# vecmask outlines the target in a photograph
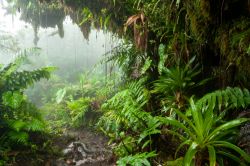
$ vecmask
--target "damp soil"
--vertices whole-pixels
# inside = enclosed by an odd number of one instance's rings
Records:
[[[34,156],[31,154],[20,153],[12,164],[9,165],[14,166],[115,166],[116,161],[116,157],[112,152],[112,146],[108,144],[108,140],[105,136],[90,129],[86,128],[82,128],[78,129],[69,129],[66,131],[59,137],[53,139],[50,148],[53,152],[34,153]]]

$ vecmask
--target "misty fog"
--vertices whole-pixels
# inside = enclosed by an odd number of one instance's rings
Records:
[[[1,3],[0,4],[0,32],[8,35],[13,37],[12,39],[17,41],[18,46],[21,50],[29,48],[36,47],[41,48],[41,52],[39,56],[30,58],[34,60],[32,64],[34,67],[47,66],[55,66],[59,69],[55,72],[66,79],[68,79],[72,74],[76,75],[79,74],[85,70],[90,70],[98,63],[105,53],[112,49],[115,46],[112,44],[116,39],[111,33],[105,32],[101,30],[96,30],[92,28],[88,39],[85,39],[79,27],[71,21],[70,17],[66,16],[63,22],[63,29],[64,33],[63,37],[60,37],[58,27],[50,28],[52,27],[45,28],[39,27],[37,35],[38,38],[36,39],[33,27],[30,24],[20,20],[20,14],[18,13],[11,15],[5,15],[6,12]],[[13,58],[13,54],[0,51],[0,64],[6,64],[10,62]]]

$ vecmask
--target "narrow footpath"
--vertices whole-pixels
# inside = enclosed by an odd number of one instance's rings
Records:
[[[111,147],[108,143],[108,139],[103,136],[103,135],[95,133],[95,132],[88,129],[84,128],[82,129],[73,130],[66,132],[66,134],[60,138],[63,141],[58,141],[56,144],[61,150],[64,156],[60,158],[55,160],[48,161],[45,166],[115,166],[115,158],[112,152]]]

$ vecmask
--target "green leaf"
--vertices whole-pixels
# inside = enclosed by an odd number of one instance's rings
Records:
[[[126,156],[121,158],[117,161],[117,165],[120,166],[124,166],[128,165],[139,166],[145,165],[146,166],[150,166],[150,162],[146,159],[154,157],[158,154],[155,153],[155,151],[151,151],[153,152],[138,153],[132,156],[133,155]]]
[[[143,144],[142,149],[143,149],[147,146],[153,142],[150,140],[148,140]]]
[[[224,141],[215,141],[213,142],[214,146],[215,146],[228,148],[233,150],[240,154],[242,158],[243,157],[249,164],[250,162],[250,156],[240,148],[237,146],[231,143]]]
[[[12,121],[8,121],[9,126],[14,130],[18,132],[25,127],[26,123],[24,121],[20,120],[10,120]]]
[[[27,123],[26,126],[25,125],[27,131],[31,131],[35,132],[40,131],[44,131],[45,130],[45,126],[43,122],[37,119],[33,119]]]
[[[197,129],[197,133],[196,131],[197,137],[198,135],[200,139],[203,139],[203,128],[204,130],[203,123],[203,118],[201,114],[201,110],[197,110],[196,105],[195,105],[193,100],[192,97],[190,101],[192,116],[193,120],[195,124],[195,129]]]
[[[189,145],[193,142],[191,140],[187,140],[183,142],[178,146],[178,147],[175,153],[175,158],[176,158],[179,151],[184,145]]]
[[[250,44],[247,50],[247,54],[250,55]]]
[[[210,166],[216,166],[216,153],[214,147],[210,145],[206,146],[208,147],[209,157]]]
[[[176,4],[177,8],[178,8],[180,4],[180,0],[176,0]]]
[[[189,129],[187,130],[189,131],[185,130],[194,140],[196,138],[194,134],[194,133],[191,132],[191,129],[192,128],[197,134],[199,132],[192,122],[193,121],[189,120],[187,116],[182,113],[182,112],[177,109],[174,110],[178,115],[179,116],[186,122],[187,122],[190,127],[192,127]]]
[[[10,107],[14,109],[16,109],[20,107],[22,102],[24,101],[24,97],[21,93],[16,91],[17,92],[13,92],[7,91],[9,92],[5,92],[2,97],[3,100],[3,104]]]
[[[191,166],[192,161],[195,156],[195,155],[197,151],[198,144],[194,142],[193,142],[186,153],[183,161],[183,165],[186,166]]]
[[[250,120],[246,118],[238,118],[240,119],[233,120],[225,123],[215,129],[214,130],[206,139],[207,141],[211,140],[210,141],[215,138],[217,137],[215,136],[217,136],[224,131],[228,130],[237,126],[241,125],[241,124],[246,122]]]
[[[223,151],[219,151],[216,153],[221,154],[227,157],[228,157],[233,160],[239,163],[240,165],[241,166],[248,166],[244,163],[243,163],[241,159],[230,153]]]
[[[180,122],[170,117],[163,117],[165,118],[161,117],[157,117],[163,122],[161,123],[170,124],[174,126],[178,127],[182,129],[193,138],[195,139],[195,137],[193,133],[184,125]]]
[[[26,144],[28,143],[28,137],[29,137],[28,133],[21,131],[23,132],[11,131],[9,132],[8,133],[9,139],[17,143]]]
[[[166,59],[165,56],[165,45],[161,44],[160,44],[158,49],[158,53],[160,57],[159,60],[160,58],[158,66],[158,71],[161,76],[162,72],[162,71],[164,67],[165,59]]]
[[[57,104],[60,104],[65,96],[66,94],[66,88],[62,88],[64,89],[59,89],[56,94],[56,100]]]
[[[183,161],[183,157],[181,157],[173,161],[167,161],[167,166],[182,166]]]
[[[152,61],[149,56],[145,61],[145,62],[141,70],[141,74],[143,74],[150,68]]]

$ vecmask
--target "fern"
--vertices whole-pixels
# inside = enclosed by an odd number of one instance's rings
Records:
[[[26,119],[18,120],[9,120],[7,121],[9,128],[6,133],[7,137],[5,137],[5,139],[9,139],[13,142],[15,143],[26,144],[28,143],[29,133],[30,132],[44,132],[45,130],[45,126],[44,122],[33,117],[31,120]]]
[[[237,87],[235,88],[228,87],[224,90],[218,90],[207,94],[199,100],[197,102],[198,109],[203,109],[208,107],[212,107],[212,109],[217,109],[215,110],[221,111],[226,108],[227,110],[230,109],[237,109],[241,108],[243,109],[247,108],[250,104],[250,95],[249,90],[245,89],[241,90],[241,89]]]
[[[103,117],[107,116],[115,120],[114,123],[119,125],[115,125],[118,127],[120,125],[124,125],[123,127],[126,128],[132,128],[133,130],[137,130],[141,128],[146,126],[147,118],[150,114],[144,111],[143,110],[144,105],[145,106],[148,101],[149,97],[149,92],[141,85],[143,81],[142,79],[141,81],[137,82],[129,83],[131,84],[127,85],[127,89],[122,90],[124,91],[119,92],[102,106],[103,109],[108,110]]]
[[[127,166],[128,164],[130,165],[137,166],[146,165],[144,166],[149,166],[151,165],[149,161],[148,162],[148,158],[155,157],[156,155],[157,154],[153,151],[154,152],[151,152],[147,153],[149,152],[134,154],[136,155],[131,155],[121,158],[117,161],[117,165],[120,166]]]
[[[44,132],[45,130],[45,123],[42,121],[34,118],[31,120],[26,122],[25,130],[35,132]]]
[[[52,67],[47,67],[39,69],[33,71],[29,71],[13,72],[6,78],[6,83],[4,87],[2,88],[6,88],[4,89],[14,91],[17,90],[26,89],[27,87],[33,85],[35,81],[36,82],[43,78],[49,79],[50,75],[50,73],[56,68]]]
[[[127,41],[127,42],[123,43],[115,48],[111,51],[106,54],[106,58],[102,61],[104,63],[113,62],[113,63],[118,65],[121,70],[129,77],[136,77],[136,78],[140,75],[144,73],[147,68],[150,67],[151,63],[150,59],[146,59],[148,58],[144,54],[137,50],[133,44],[131,42]]]
[[[16,39],[10,34],[4,31],[0,30],[0,52],[7,53],[12,52],[10,53],[14,52],[13,53],[17,52],[20,48],[19,47]]]
[[[18,91],[14,92],[9,91],[5,92],[2,96],[3,104],[6,106],[8,106],[14,109],[16,109],[21,106],[21,104],[24,100],[24,96],[19,92]]]
[[[0,146],[4,146],[3,150],[8,149],[15,148],[14,144],[19,144],[26,145],[30,144],[29,140],[29,136],[31,132],[45,132],[45,124],[41,117],[41,115],[38,111],[36,107],[27,101],[23,93],[24,89],[33,84],[37,81],[44,78],[48,79],[51,73],[56,68],[52,67],[46,67],[31,71],[25,71],[21,69],[24,63],[29,63],[28,56],[31,54],[37,54],[39,49],[35,48],[34,49],[26,50],[20,52],[15,60],[6,66],[0,65],[0,103],[1,107],[0,116],[0,124],[1,122],[0,131],[1,129],[0,138]]]
[[[137,164],[148,164],[147,155],[148,153],[139,154],[134,156],[130,155],[130,154],[139,150],[140,149],[144,149],[152,144],[152,140],[151,136],[157,134],[161,133],[160,128],[162,123],[148,112],[144,111],[150,98],[149,91],[143,86],[146,80],[142,79],[140,81],[134,82],[129,83],[123,90],[119,92],[104,104],[103,104],[102,108],[105,112],[103,116],[99,119],[98,125],[105,134],[109,136],[111,140],[119,140],[115,149],[118,156],[126,156],[118,161],[118,165],[130,164],[132,165]]]
[[[38,48],[33,48],[29,49],[26,49],[17,53],[15,60],[11,63],[8,64],[0,73],[1,77],[6,77],[12,73],[16,71],[23,65],[29,63],[29,61],[28,57],[32,55],[37,55],[39,53],[40,49]]]
[[[12,142],[20,144],[24,144],[24,145],[28,143],[28,140],[29,136],[27,132],[18,132],[13,130],[13,131],[8,132],[8,137]]]
[[[26,125],[26,122],[25,122],[21,120],[9,120],[8,123],[10,128],[15,131],[18,132],[23,129]]]
[[[55,67],[46,67],[31,71],[25,71],[20,69],[22,65],[29,62],[28,56],[32,54],[37,54],[39,50],[38,48],[32,48],[34,49],[23,50],[25,51],[19,53],[14,61],[3,68],[0,68],[0,88],[1,88],[0,92],[7,91],[13,91],[22,90],[33,84],[43,78],[49,79],[50,75],[50,73],[56,69]]]
[[[85,98],[80,98],[80,99],[69,102],[67,102],[67,107],[70,111],[70,117],[72,122],[71,123],[72,125],[78,127],[82,125],[83,125],[84,120],[84,116],[85,114],[89,109],[90,104],[91,100],[92,99],[87,97]]]

